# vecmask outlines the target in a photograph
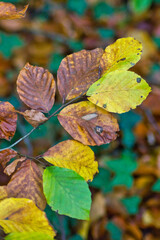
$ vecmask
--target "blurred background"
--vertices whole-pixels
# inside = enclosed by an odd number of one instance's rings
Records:
[[[78,221],[65,216],[60,217],[48,207],[44,210],[57,232],[57,239],[84,240],[160,240],[160,234],[160,0],[52,0],[33,0],[29,1],[19,0],[3,1],[10,2],[16,5],[19,10],[29,3],[29,7],[25,19],[13,20],[0,20],[0,100],[12,103],[16,109],[24,111],[26,108],[18,97],[16,90],[16,80],[19,72],[27,62],[47,68],[55,76],[61,60],[68,54],[84,49],[93,49],[99,47],[103,48],[112,43],[118,38],[132,36],[142,42],[143,46],[142,59],[132,70],[141,75],[149,84],[152,88],[152,92],[144,103],[134,111],[123,114],[117,115],[121,129],[118,139],[110,144],[92,148],[99,163],[99,173],[95,177],[92,183],[89,183],[93,201],[90,221]],[[59,142],[71,138],[60,125],[56,116],[31,134],[29,138],[17,145],[19,152],[30,155],[38,155],[44,152],[50,147]],[[10,144],[5,141],[0,141],[0,148],[6,147],[30,131],[32,127],[23,118],[19,117],[16,133]],[[6,184],[9,179],[3,173],[3,169],[1,168],[0,186]],[[52,111],[56,110],[61,105],[62,100],[57,92],[56,101]]]

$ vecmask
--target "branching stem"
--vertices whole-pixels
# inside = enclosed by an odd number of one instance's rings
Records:
[[[40,126],[47,122],[48,120],[54,116],[62,109],[70,104],[74,102],[83,96],[85,92],[84,92],[77,97],[64,104],[60,107],[47,118],[47,120],[39,124],[37,124],[39,125],[31,129],[31,131],[29,132],[21,138],[14,143],[8,147],[1,149],[0,148],[0,152],[4,150],[13,148],[15,146],[20,142],[26,138]]]

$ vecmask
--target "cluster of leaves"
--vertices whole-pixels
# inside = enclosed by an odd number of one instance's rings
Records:
[[[18,235],[18,232],[30,233],[28,237],[34,236],[34,239],[39,239],[40,232],[48,235],[48,239],[53,238],[55,233],[42,211],[46,205],[46,200],[53,210],[65,215],[79,219],[89,219],[89,213],[91,205],[91,195],[86,181],[93,180],[94,173],[98,172],[98,164],[95,160],[93,151],[86,145],[100,145],[108,143],[116,139],[119,128],[116,118],[109,112],[119,113],[123,113],[135,108],[145,99],[151,90],[147,83],[138,75],[127,70],[139,61],[142,50],[142,44],[132,37],[120,39],[105,49],[97,48],[90,51],[83,50],[79,52],[69,55],[63,59],[57,73],[57,83],[59,92],[62,98],[63,104],[59,109],[58,119],[64,128],[75,140],[68,140],[60,143],[52,147],[46,152],[40,156],[36,157],[24,156],[10,148],[16,145],[18,141],[9,148],[1,150],[0,155],[1,163],[5,169],[5,173],[11,176],[9,183],[5,186],[0,187],[1,196],[0,209],[0,224],[6,234],[11,233],[5,239],[13,239],[18,236],[22,239],[24,234]],[[30,109],[23,112],[16,111],[12,104],[8,102],[0,102],[0,135],[1,139],[10,140],[14,135],[16,130],[17,114],[21,114],[34,127],[25,137],[32,133],[33,131],[46,122],[57,113],[57,111],[48,116],[43,115],[52,109],[55,99],[56,85],[52,74],[47,70],[41,67],[33,66],[27,63],[20,72],[17,81],[17,91],[20,98]],[[10,19],[19,18],[23,16],[28,6],[22,11],[17,12],[14,6],[8,3],[1,3],[1,13],[2,19]],[[36,161],[39,161],[43,166],[44,160],[54,166],[45,167],[42,180],[42,174]],[[9,164],[10,159],[18,155],[21,156]],[[86,95],[89,101],[83,99]],[[81,99],[81,101],[71,104],[73,102]],[[110,163],[110,167],[112,170],[112,164]],[[40,235],[43,240],[43,234]]]

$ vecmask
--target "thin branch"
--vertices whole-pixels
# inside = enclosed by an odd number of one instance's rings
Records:
[[[0,152],[4,150],[13,148],[13,147],[26,138],[35,130],[45,123],[52,117],[56,115],[59,111],[70,104],[74,102],[83,96],[85,92],[82,93],[82,94],[75,98],[64,104],[49,116],[47,120],[39,124],[38,125],[38,126],[31,129],[31,131],[24,136],[8,147],[1,149],[0,148]]]

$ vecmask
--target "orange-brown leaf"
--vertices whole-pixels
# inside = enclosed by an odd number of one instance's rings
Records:
[[[11,149],[7,149],[0,152],[0,163],[3,167],[4,169],[7,162],[8,162],[17,155],[17,152]]]
[[[2,2],[0,2],[0,17],[1,21],[3,19],[16,19],[25,17],[25,14],[27,10],[28,6],[28,5],[25,6],[23,10],[17,11],[16,6],[10,3]]]
[[[19,159],[17,159],[11,163],[4,169],[4,173],[8,175],[9,176],[15,171],[18,165],[18,163],[22,162],[27,158],[23,157]]]
[[[24,198],[28,198],[33,200],[40,209],[44,209],[46,205],[46,201],[43,193],[42,180],[42,175],[38,167],[34,162],[30,160],[25,160],[13,175],[10,181],[7,186],[7,190],[8,194],[9,197]]]
[[[17,80],[17,89],[20,99],[28,106],[33,109],[44,112],[49,112],[54,104],[56,87],[54,79],[52,74],[47,70],[41,67],[33,66],[28,63],[27,63],[22,70],[21,70]]]
[[[2,139],[11,140],[11,139],[14,135],[16,130],[17,116],[17,114],[15,112],[15,108],[8,102],[0,102],[0,138]]]
[[[96,49],[90,51],[84,50],[71,54],[64,58],[61,63],[57,73],[57,79],[58,89],[63,100],[68,100],[74,98],[78,96],[84,92],[87,91],[90,86],[91,85],[100,78],[99,73],[99,63],[104,51],[100,48],[96,48]]]
[[[24,112],[17,112],[23,115],[26,120],[27,121],[34,127],[36,127],[41,123],[45,122],[47,119],[43,113],[36,110],[35,110],[31,109],[33,110],[27,110]]]
[[[117,121],[113,116],[112,114],[87,101],[83,101],[75,104],[72,104],[62,110],[58,116],[58,118],[61,124],[64,128],[74,139],[79,141],[86,145],[100,145],[108,143],[116,139],[117,135],[117,131],[119,131],[119,127]]]

